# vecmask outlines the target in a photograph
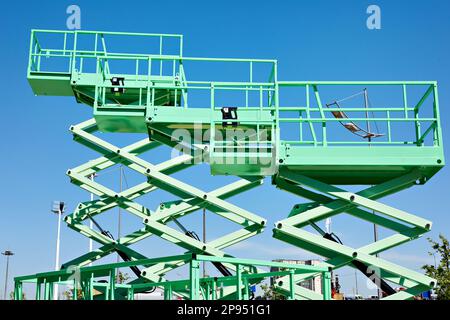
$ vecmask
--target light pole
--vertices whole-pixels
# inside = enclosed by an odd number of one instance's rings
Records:
[[[434,264],[435,270],[437,268],[436,259],[436,257],[434,253],[432,253],[434,260]]]
[[[60,252],[60,235],[61,221],[61,217],[64,212],[65,207],[65,203],[60,201],[54,201],[53,204],[52,208],[52,212],[58,215],[57,235],[56,246],[55,270],[55,271],[59,271],[60,267],[60,261],[59,263],[60,257],[59,258]],[[55,284],[54,289],[53,298],[54,300],[58,300],[58,284]]]
[[[369,102],[368,91],[366,87],[364,90],[365,113],[366,117],[366,124],[367,132],[370,133],[371,131],[369,117]],[[373,230],[374,242],[378,242],[378,227],[376,223],[374,223],[373,226]],[[377,294],[379,299],[383,298],[382,297],[382,292],[380,289],[379,285],[377,285]],[[371,145],[371,137],[369,134],[368,139],[368,146],[370,149]],[[377,254],[376,252],[375,257],[379,258],[379,256],[378,252]],[[371,212],[375,215],[375,210]],[[373,112],[372,115],[373,117]],[[376,126],[376,121],[375,124]]]
[[[203,235],[203,241],[206,245],[206,210],[207,209],[203,208],[202,216],[203,232],[202,237]],[[206,261],[203,261],[203,277],[206,277]]]
[[[7,288],[8,280],[9,264],[9,260],[10,256],[13,256],[14,254],[13,252],[9,250],[4,250],[6,251],[2,252],[2,255],[6,256],[7,261],[6,264],[5,280],[4,293],[4,300],[7,300]]]
[[[93,250],[93,241],[91,237],[89,240],[89,252],[92,252]],[[93,172],[90,176],[91,181],[94,181],[94,179],[96,176],[95,172],[94,174]],[[91,218],[89,223],[90,229],[93,229],[93,222]],[[90,199],[92,203],[94,199],[94,194],[92,193],[90,193]],[[92,265],[92,263],[89,264]]]
[[[119,240],[121,236],[121,208],[122,207],[118,206],[118,228],[117,239]],[[121,194],[123,190],[123,165],[120,165],[119,170],[119,175],[120,173],[119,180],[119,188]],[[119,283],[120,283],[120,270],[121,269],[117,268],[116,277],[116,282]],[[120,256],[121,255],[117,254],[117,263],[121,262],[120,261]]]

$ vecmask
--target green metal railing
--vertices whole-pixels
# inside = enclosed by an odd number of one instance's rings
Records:
[[[240,94],[243,102],[236,106],[240,108],[254,109],[259,108],[274,107],[275,86],[273,82],[253,82],[253,64],[273,64],[273,61],[267,60],[232,59],[217,59],[184,57],[182,58],[166,56],[167,57],[121,57],[105,58],[97,57],[97,73],[100,74],[104,82],[96,86],[97,97],[96,102],[98,106],[115,105],[114,101],[108,100],[106,94],[112,86],[106,80],[117,74],[109,74],[105,72],[105,61],[124,60],[133,60],[137,63],[134,72],[127,76],[127,83],[123,88],[128,89],[139,88],[139,92],[133,92],[136,96],[136,104],[142,106],[153,106],[158,105],[154,100],[156,90],[165,90],[174,91],[176,97],[180,92],[182,96],[182,101],[175,100],[173,106],[181,106],[188,109],[189,104],[188,96],[194,96],[189,100],[195,100],[195,96],[206,94],[211,109],[219,110],[223,105],[216,100],[220,100],[220,95],[229,92],[236,92]],[[214,81],[186,80],[184,64],[187,62],[209,62],[244,63],[249,65],[249,77],[250,81]],[[155,74],[153,64],[162,61],[170,62],[172,66],[171,72],[166,79],[159,68],[159,73]],[[146,73],[139,73],[139,65],[140,61],[146,63]],[[253,95],[257,97],[256,102],[251,103],[249,95]],[[195,107],[200,107],[199,105],[194,103]]]
[[[100,76],[97,81],[87,79],[95,88],[94,106],[100,108],[133,108],[137,107],[148,108],[162,104],[190,108],[209,107],[214,110],[219,110],[228,104],[220,98],[231,92],[240,96],[232,106],[249,110],[256,109],[275,110],[275,127],[280,129],[280,137],[275,140],[295,146],[419,146],[442,146],[442,136],[439,115],[437,83],[433,81],[277,81],[277,60],[263,59],[242,59],[183,57],[183,35],[106,32],[33,30],[31,35],[29,65],[28,70],[29,74],[66,73],[75,73],[79,75],[94,73]],[[370,108],[377,116],[357,115],[367,110],[363,105],[339,108],[326,106],[322,93],[330,88],[335,91],[349,86],[370,89],[374,87],[396,88],[403,98],[403,102],[397,106],[391,106],[391,102],[383,102],[381,106]],[[202,63],[218,62],[229,63],[230,65],[245,64],[248,72],[245,78],[239,75],[235,81],[192,80],[187,73],[186,64],[197,62]],[[157,52],[147,54],[124,52],[115,52],[108,50],[108,38],[117,36],[136,37],[160,40]],[[339,124],[344,120],[333,117],[333,112],[344,112],[348,117],[345,121],[384,127],[383,136],[369,140],[356,138]],[[111,85],[109,81],[111,76],[126,75],[127,104],[119,103],[110,93]],[[287,88],[299,89],[297,95],[304,98],[304,104],[296,106],[285,106],[282,102],[286,95],[283,90]],[[46,70],[42,65],[42,59],[63,58],[68,61],[57,71]],[[165,38],[176,38],[179,42],[179,51],[175,55],[165,54]],[[62,46],[45,47],[39,36],[54,35],[62,39]],[[255,82],[255,68],[262,64],[268,64],[270,72],[265,75],[266,82]],[[90,50],[80,49],[79,42],[86,36],[92,37],[94,44]],[[165,90],[174,96],[170,101],[158,99],[157,90]],[[129,67],[125,74],[114,70],[114,63],[128,63]],[[290,129],[283,129],[286,124],[295,124],[298,135],[294,138],[289,137]],[[411,89],[423,88],[423,94],[418,98],[407,92]],[[84,67],[90,59],[95,63],[95,70],[88,71]],[[201,103],[197,102],[199,96],[207,96]]]
[[[117,293],[120,289],[128,300],[133,300],[135,293],[144,292],[156,287],[164,288],[164,300],[171,300],[175,293],[187,299],[194,300],[214,300],[223,298],[223,287],[236,287],[236,300],[248,300],[250,296],[250,285],[260,282],[266,278],[275,278],[286,277],[289,281],[289,290],[285,292],[288,299],[295,299],[295,278],[300,275],[307,280],[320,276],[322,288],[321,299],[326,300],[331,300],[331,276],[328,267],[273,262],[251,259],[243,259],[190,254],[146,259],[95,266],[72,268],[32,275],[15,277],[15,300],[22,300],[23,287],[24,283],[35,283],[35,300],[51,300],[53,296],[54,285],[68,285],[72,287],[72,299],[93,300],[97,294],[101,294],[104,300],[114,300]],[[122,268],[153,265],[159,263],[173,264],[181,261],[189,265],[189,278],[181,280],[161,281],[153,282],[149,281],[143,282],[136,281],[125,284],[116,283],[117,269]],[[236,268],[236,274],[231,276],[211,277],[200,278],[200,266],[202,262],[233,264]],[[247,272],[253,270],[257,267],[275,268],[279,271],[270,270],[266,272]],[[321,296],[320,294],[310,291],[311,295]],[[109,279],[102,282],[105,278]]]
[[[178,42],[178,53],[173,56],[181,57],[183,50],[183,36],[176,34],[131,33],[117,32],[83,31],[84,30],[70,31],[44,30],[32,30],[31,34],[29,58],[28,73],[37,72],[44,72],[49,71],[41,68],[42,58],[62,58],[68,61],[64,67],[57,71],[51,72],[70,73],[76,69],[82,71],[86,59],[95,59],[98,57],[110,58],[119,57],[147,57],[152,56],[159,57],[168,54],[164,54],[164,40],[170,38],[175,38]],[[119,52],[114,52],[107,49],[107,37],[120,37],[118,36],[148,39],[159,39],[159,50],[152,54],[146,54]],[[93,37],[93,44],[92,49],[83,49],[79,48],[79,44],[82,39],[87,37]],[[55,44],[55,39],[47,39],[50,43],[48,47],[38,39],[40,35],[43,38],[52,36],[56,37],[63,42],[62,49],[60,44]]]
[[[298,124],[300,139],[296,140],[286,140],[283,142],[295,145],[311,145],[315,146],[342,145],[387,145],[442,146],[442,137],[439,114],[437,83],[433,81],[318,81],[299,82],[282,81],[278,82],[280,88],[290,87],[302,90],[306,102],[304,106],[279,107],[279,123],[293,123]],[[368,109],[363,105],[356,107],[326,107],[319,93],[327,87],[337,88],[348,86],[356,86],[360,88],[389,87],[396,89],[401,93],[403,98],[402,105],[395,107],[372,107]],[[343,121],[351,121],[363,125],[376,123],[383,124],[386,130],[382,137],[369,141],[365,139],[349,139],[353,136],[344,128],[337,126],[331,133],[335,135],[338,130],[342,133],[346,133],[349,138],[338,141],[331,140],[329,127]],[[414,128],[414,140],[408,140],[402,137],[394,138],[392,132],[395,128],[406,136],[411,128],[406,128],[405,124],[412,124]],[[407,94],[410,87],[420,87],[424,92],[417,101],[412,101]],[[357,113],[362,113],[367,111],[378,114],[383,112],[384,116],[367,117],[353,115]],[[349,118],[340,119],[333,116],[332,112],[344,112]],[[298,117],[284,117],[283,112],[298,112]],[[304,139],[305,133],[305,125],[307,128],[310,140]],[[430,115],[423,116],[426,108]],[[428,107],[424,108],[425,102],[430,102]],[[431,141],[427,143],[428,136],[432,137]],[[392,104],[387,101],[382,104]],[[425,125],[425,130],[421,129]]]
[[[222,82],[190,81],[186,81],[182,82],[178,79],[170,83],[159,83],[157,86],[153,80],[149,87],[144,82],[140,84],[137,81],[135,85],[123,87],[128,90],[128,95],[135,95],[135,104],[141,106],[159,106],[155,99],[156,96],[155,91],[160,90],[166,90],[173,91],[176,97],[179,92],[182,96],[182,100],[176,100],[171,106],[181,106],[185,108],[192,107],[201,107],[201,105],[189,103],[188,94],[191,96],[204,93],[208,94],[209,108],[216,110],[220,110],[225,104],[217,102],[217,96],[222,92],[231,91],[243,93],[247,97],[249,92],[256,92],[258,96],[258,103],[254,105],[250,104],[247,98],[241,105],[233,104],[239,108],[244,108],[249,110],[254,109],[264,109],[268,108],[274,110],[275,108],[267,98],[267,93],[271,93],[275,92],[273,85],[266,83],[244,83],[240,85]],[[107,96],[113,86],[109,84],[96,85],[96,102],[98,106],[108,106],[119,105]],[[129,88],[137,90],[135,91],[130,91]]]
[[[182,35],[106,32],[33,30],[31,37],[28,72],[28,76],[34,76],[40,74],[73,74],[94,73],[100,75],[100,82],[96,84],[96,102],[100,106],[115,105],[114,101],[108,100],[105,94],[106,88],[110,88],[109,80],[113,75],[125,74],[121,71],[114,72],[114,63],[121,64],[128,64],[126,88],[140,88],[135,104],[148,106],[153,104],[151,88],[157,82],[163,80],[170,81],[158,85],[158,89],[179,90],[182,94],[183,101],[176,101],[176,105],[181,105],[186,108],[189,106],[188,95],[203,95],[205,91],[209,91],[210,108],[220,107],[216,101],[219,94],[226,91],[241,92],[244,101],[239,107],[260,108],[274,105],[276,69],[276,61],[267,59],[249,59],[182,57]],[[235,81],[201,81],[187,80],[185,69],[185,63],[226,63],[234,66],[238,65],[246,65],[249,74],[244,78],[240,77]],[[159,52],[147,54],[124,52],[115,52],[108,50],[108,37],[127,36],[144,38],[160,38]],[[179,39],[179,54],[164,54],[164,39],[169,37]],[[263,64],[269,64],[270,71],[266,76],[267,82],[255,82],[255,67]],[[50,35],[61,37],[63,43],[46,48],[39,40],[40,36],[44,37]],[[59,64],[57,70],[50,70],[41,64],[42,59],[48,60],[62,58],[66,60],[64,64]],[[79,41],[86,36],[91,36],[94,40],[93,48],[89,50],[77,48]],[[249,102],[249,94],[259,94],[258,102],[253,105]],[[85,70],[89,61],[95,62],[95,70]]]

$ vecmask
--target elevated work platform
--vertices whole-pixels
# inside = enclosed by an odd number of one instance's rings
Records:
[[[325,257],[324,270],[334,270],[348,265],[357,268],[379,286],[392,299],[407,299],[435,285],[435,280],[380,259],[377,254],[418,237],[430,230],[432,222],[378,202],[380,198],[419,184],[424,184],[445,165],[444,158],[437,83],[433,81],[279,81],[277,60],[267,59],[243,59],[187,57],[183,55],[183,37],[179,35],[106,32],[33,30],[31,36],[28,79],[35,95],[75,96],[76,101],[93,108],[93,118],[70,128],[75,140],[100,153],[101,157],[68,171],[71,182],[98,196],[100,200],[82,203],[66,220],[69,227],[102,244],[98,251],[86,254],[65,264],[83,267],[89,263],[116,251],[134,262],[146,258],[127,247],[151,235],[156,235],[193,253],[214,257],[215,265],[226,278],[235,273],[239,286],[222,294],[222,298],[242,297],[242,275],[258,278],[261,270],[246,265],[242,270],[230,260],[219,264],[229,258],[223,249],[262,232],[267,220],[223,200],[261,184],[265,176],[271,176],[274,186],[312,201],[295,205],[287,218],[275,223],[274,237]],[[349,247],[321,229],[316,223],[343,212],[394,231],[394,235],[360,248]],[[206,209],[241,226],[239,230],[205,244],[183,227],[181,232],[166,225],[170,222],[200,209]],[[88,228],[83,222],[114,207],[120,207],[141,219],[145,227],[119,239],[111,239],[102,231]],[[235,175],[241,180],[208,193],[169,175],[197,163],[209,163],[212,175]],[[146,182],[118,193],[89,179],[90,175],[116,164],[125,165],[146,177]],[[142,273],[135,270],[138,277],[126,290],[159,284],[167,272],[195,260],[187,258],[167,266],[163,263],[147,265]],[[312,272],[305,274],[284,275],[275,285],[278,291],[288,297],[298,299],[323,299],[297,284],[314,276]],[[179,198],[152,211],[137,203],[133,199],[160,188]],[[143,133],[149,137],[122,149],[94,135],[96,131],[122,133]],[[157,165],[144,161],[138,155],[162,144],[180,151],[178,156]],[[198,299],[199,283],[210,283],[195,276],[190,295],[181,290],[178,295]],[[348,192],[336,185],[365,185],[372,186],[357,193]],[[397,294],[386,281],[407,287],[406,291]],[[310,225],[319,235],[301,230]],[[372,268],[378,272],[375,278],[370,277]],[[16,281],[30,280],[27,276]]]
[[[213,174],[239,174],[274,175],[280,166],[328,183],[357,184],[372,184],[379,183],[417,169],[428,179],[444,165],[438,101],[437,84],[431,81],[291,82],[277,80],[277,64],[275,60],[204,58],[183,57],[182,35],[147,34],[79,31],[75,32],[34,30],[32,34],[28,78],[35,95],[74,95],[78,101],[94,108],[94,115],[100,132],[150,132],[156,139],[160,136],[171,137],[182,129],[189,131],[193,137],[202,137],[194,143],[208,144]],[[346,120],[363,125],[382,127],[382,135],[371,141],[358,137],[341,125],[343,120],[335,117],[338,112],[345,113]],[[367,110],[362,100],[355,100],[347,107],[328,106],[328,102],[334,101],[346,93],[367,88],[376,105]],[[141,40],[147,50],[155,40],[154,52],[134,53],[117,51],[106,45],[117,38],[122,39],[121,46],[136,39]],[[223,128],[223,107],[236,108],[237,118],[234,125]],[[196,68],[211,68],[211,75],[199,78]],[[241,129],[246,137],[234,137],[234,129]],[[246,144],[236,144],[235,140],[247,140]],[[254,166],[254,161],[266,163]],[[218,78],[212,82],[208,77]]]

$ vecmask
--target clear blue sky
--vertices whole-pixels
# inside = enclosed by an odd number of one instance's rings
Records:
[[[82,30],[126,31],[185,34],[185,56],[274,58],[279,60],[279,79],[288,80],[435,80],[439,82],[441,112],[445,141],[449,138],[450,62],[449,57],[450,5],[449,1],[266,1],[196,1],[191,3],[185,2],[127,1],[76,1],[82,12]],[[73,141],[67,127],[91,117],[91,109],[75,103],[74,98],[54,97],[34,97],[26,79],[26,71],[30,29],[66,29],[66,9],[70,1],[41,1],[28,2],[19,1],[3,3],[0,24],[2,74],[0,78],[2,103],[0,200],[0,250],[11,249],[17,254],[11,260],[12,276],[50,270],[54,267],[54,241],[56,234],[56,217],[48,212],[53,199],[65,200],[71,210],[80,201],[88,199],[89,195],[68,182],[65,170],[96,156]],[[383,201],[434,221],[433,230],[428,235],[436,238],[439,233],[449,234],[450,219],[446,202],[449,193],[450,175],[447,167],[424,186],[413,188]],[[269,180],[263,187],[234,198],[233,202],[267,218],[269,226],[286,215],[298,199],[286,193],[275,191]],[[264,234],[251,239],[245,244],[227,250],[236,256],[266,259],[315,257],[272,238],[269,227]],[[416,270],[425,263],[434,261],[427,254],[428,242],[423,238],[383,254],[386,258]],[[333,228],[347,244],[358,246],[371,241],[371,226],[344,218],[334,221]],[[62,262],[86,252],[88,240],[63,226],[62,237]],[[194,181],[208,191],[230,179],[217,177],[209,179],[207,166],[200,167],[178,176],[189,181],[202,173],[206,178]],[[165,255],[181,251],[156,238],[139,247],[150,256]],[[366,9],[369,4],[378,4],[382,11],[382,30],[371,31],[366,28]],[[353,271],[342,270],[341,277],[345,291],[352,292]],[[118,187],[118,171],[103,176],[104,181]],[[200,234],[200,214],[185,221]],[[220,234],[217,221],[211,218],[209,232],[211,238]],[[366,295],[370,292],[361,276],[358,289]],[[160,199],[148,199],[142,203],[153,209]],[[3,289],[4,258],[1,262],[0,284]],[[128,177],[130,185],[136,180],[136,176],[130,173]],[[109,214],[110,221],[116,219],[117,211]],[[115,232],[115,227],[104,220],[105,225]],[[130,227],[125,217],[126,230]]]

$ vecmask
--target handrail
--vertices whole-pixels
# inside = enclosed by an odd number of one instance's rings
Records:
[[[326,300],[331,300],[331,270],[323,264],[317,266],[309,265],[247,259],[242,259],[231,257],[220,257],[192,254],[187,254],[178,256],[166,257],[155,259],[138,259],[133,261],[114,263],[98,266],[88,266],[65,269],[58,271],[48,272],[14,278],[15,288],[15,299],[23,300],[23,284],[28,283],[35,283],[35,300],[51,300],[50,286],[59,285],[68,285],[73,286],[73,299],[94,300],[94,289],[100,289],[105,300],[114,300],[117,288],[124,292],[128,300],[133,300],[136,293],[156,287],[164,288],[164,298],[171,300],[173,294],[184,296],[180,292],[188,291],[188,296],[191,300],[224,298],[223,287],[234,288],[238,300],[246,300],[250,298],[249,287],[260,282],[265,278],[282,277],[287,277],[289,282],[289,288],[285,295],[291,300],[295,299],[295,275],[302,275],[302,279],[307,280],[320,276],[323,292],[316,296]],[[148,278],[143,281],[123,283],[116,283],[115,275],[118,268],[127,267],[146,266],[157,263],[178,263],[180,262],[188,264],[188,278],[171,280],[167,279],[160,281]],[[207,276],[201,278],[198,265],[202,262],[221,263],[221,261],[234,266],[237,274],[215,277]],[[271,271],[258,270],[255,266],[271,267]],[[98,281],[103,277],[109,277],[109,282]],[[40,292],[43,284],[44,292]],[[145,276],[145,270],[141,273]]]
[[[36,29],[35,29],[30,30],[34,33],[44,33],[75,34],[75,33],[82,34],[97,34],[114,35],[137,36],[160,37],[158,36],[169,37],[174,37],[183,38],[183,34],[166,34],[148,33],[126,32],[119,32],[103,31],[81,30],[76,30],[72,31],[66,30],[56,30]]]
[[[45,30],[36,29],[31,30],[31,36],[30,49],[33,48],[34,43],[38,44],[38,50],[30,50],[29,71],[41,71],[33,59],[39,59],[43,56],[48,57],[61,57],[70,58],[69,67],[69,73],[73,70],[75,59],[82,58],[95,58],[99,56],[108,56],[112,55],[117,56],[132,56],[135,60],[138,55],[146,58],[150,55],[120,53],[108,52],[106,49],[106,45],[104,40],[105,36],[126,36],[148,38],[154,38],[156,37],[160,39],[159,55],[154,55],[161,57],[166,55],[163,51],[163,39],[170,38],[178,38],[178,54],[172,56],[179,58],[182,56],[182,39],[183,39],[182,35],[174,34],[137,33],[127,32],[112,32],[90,31],[79,30],[75,31]],[[50,48],[38,40],[39,36],[45,34],[54,34],[64,36],[64,43],[63,48]],[[87,35],[95,35],[95,46],[94,50],[77,49],[77,38]],[[102,36],[102,50],[97,50],[97,42],[98,36]],[[68,41],[68,34],[74,36]],[[72,47],[68,46],[68,42],[73,43]],[[79,69],[83,69],[81,65]]]
[[[174,34],[137,33],[117,32],[87,31],[80,30],[74,31],[46,30],[36,29],[32,29],[32,37],[39,45],[40,52],[46,50],[46,56],[59,56],[54,53],[64,52],[63,56],[74,54],[78,57],[82,55],[86,58],[91,57],[93,58],[104,55],[119,57],[124,57],[128,56],[132,59],[147,59],[150,57],[158,58],[164,60],[180,59],[182,56],[182,43],[183,35]],[[98,51],[96,47],[95,50],[77,49],[75,45],[77,35],[99,35],[103,37],[109,35],[129,36],[154,37],[161,39],[169,37],[174,37],[179,39],[180,45],[177,56],[173,54],[169,55],[163,53],[162,41],[160,41],[160,48],[158,54],[127,53],[107,52],[105,47],[102,49],[106,52]],[[61,49],[57,48],[43,48],[39,42],[37,35],[40,34],[60,34],[64,35],[67,41],[67,35],[74,35],[74,46],[70,49],[66,48]],[[183,61],[201,61],[234,62],[265,63],[276,63],[276,60],[272,59],[256,59],[234,58],[216,58],[194,57],[183,57]],[[30,52],[34,56],[40,56],[40,54],[36,52]]]
[[[283,96],[282,88],[293,88],[297,87],[306,92],[306,105],[286,106],[279,107],[279,123],[295,123],[299,124],[300,138],[295,144],[312,144],[320,146],[347,144],[376,145],[415,145],[419,147],[426,146],[425,141],[429,135],[433,135],[432,146],[441,146],[440,122],[437,99],[437,81],[432,81],[279,81],[280,95]],[[401,91],[403,103],[396,106],[382,107],[370,107],[369,111],[377,114],[370,117],[362,117],[358,112],[367,112],[366,106],[345,107],[341,106],[339,108],[331,106],[323,109],[318,92],[327,87],[350,86],[368,87],[373,86],[385,86],[398,87]],[[371,141],[356,141],[360,138],[345,138],[346,130],[332,128],[334,133],[330,135],[330,129],[326,124],[343,123],[357,122],[382,123],[385,127],[383,136]],[[412,86],[425,88],[424,94],[418,97],[418,102],[412,101],[411,96],[407,89]],[[426,114],[422,110],[424,104],[431,96],[432,102],[432,115]],[[415,128],[415,141],[408,140],[410,128],[401,124],[413,123]],[[305,141],[302,124],[309,124],[310,135],[312,139]],[[322,123],[322,134],[319,139],[316,133],[314,124]],[[310,89],[314,89],[313,98],[318,106],[312,106],[309,99]],[[345,112],[345,118],[336,117],[333,112]],[[299,118],[286,114],[290,111],[295,111],[299,113]],[[427,129],[422,135],[421,125],[428,123]],[[292,139],[283,139],[283,143],[294,143]],[[344,141],[330,141],[329,137],[334,137]],[[398,130],[394,133],[400,137],[393,137],[393,129]],[[385,116],[378,114],[385,112]],[[414,90],[417,92],[421,88]]]
[[[242,92],[245,103],[235,107],[275,111],[276,126],[279,127],[287,123],[298,123],[300,135],[299,144],[308,141],[302,125],[309,127],[310,137],[316,146],[336,143],[328,138],[334,138],[330,124],[346,121],[381,123],[386,126],[384,137],[377,138],[378,141],[394,144],[399,142],[395,136],[398,123],[413,123],[415,127],[415,141],[401,141],[405,144],[412,142],[419,146],[424,146],[426,138],[433,134],[433,145],[440,146],[442,138],[437,98],[437,81],[277,81],[277,59],[220,58],[194,57],[184,57],[180,54],[165,54],[162,48],[164,36],[179,38],[182,46],[182,36],[178,35],[114,32],[80,31],[33,30],[30,41],[29,76],[36,76],[36,72],[46,72],[40,67],[41,57],[56,57],[69,59],[69,72],[90,73],[90,70],[83,70],[83,61],[94,58],[97,62],[96,70],[91,72],[100,74],[104,82],[97,85],[97,90],[103,90],[98,96],[101,106],[113,106],[117,103],[108,104],[104,100],[106,90],[109,86],[107,77],[115,75],[112,68],[108,74],[106,63],[110,66],[118,61],[134,61],[136,66],[130,68],[130,76],[127,82],[127,89],[139,88],[138,92],[131,90],[127,91],[129,95],[136,95],[136,100],[131,105],[153,106],[155,90],[172,90],[175,94],[170,103],[187,109],[189,105],[188,97],[200,91],[209,91],[212,110],[219,110],[220,95],[226,91]],[[368,111],[361,106],[350,107],[345,105],[338,108],[324,105],[320,99],[327,95],[321,93],[324,88],[334,86],[389,86],[400,87],[404,103],[385,107],[371,107],[369,112],[382,113],[368,119],[351,113]],[[187,80],[186,69],[187,62],[219,62],[248,64],[248,76],[239,74],[240,79],[233,81],[219,81]],[[107,35],[141,36],[158,37],[161,49],[156,53],[111,52],[107,50],[105,39]],[[305,91],[306,104],[292,106],[280,105],[280,98],[284,98],[283,88],[300,88]],[[39,33],[64,34],[64,48],[48,48],[39,41]],[[91,50],[77,46],[77,37],[85,35],[95,35],[101,47]],[[414,102],[408,89],[412,86],[416,87],[425,86],[424,94]],[[257,64],[268,64],[272,66],[268,71],[268,77],[260,78],[260,73],[254,74]],[[432,115],[424,117],[424,105],[433,98]],[[337,119],[331,112],[346,112],[346,119]],[[163,61],[171,62],[169,66],[163,70]],[[142,73],[141,66],[147,66],[147,71]],[[425,132],[420,129],[423,124],[427,124]],[[293,111],[297,114],[287,116],[287,112]],[[73,40],[73,48],[66,44]],[[316,123],[321,123],[321,128],[315,127]],[[283,141],[293,140],[279,138]],[[377,145],[374,140],[370,144]],[[73,34],[73,39],[67,37]],[[260,81],[267,78],[267,82]]]
[[[437,85],[437,81],[369,81],[364,80],[360,81],[277,81],[280,86],[296,86],[317,85],[375,85],[432,85]]]

